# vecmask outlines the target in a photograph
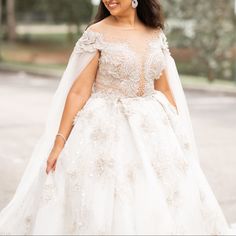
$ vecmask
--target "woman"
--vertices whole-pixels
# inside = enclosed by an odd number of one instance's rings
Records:
[[[60,235],[113,235],[117,234],[170,235],[223,235],[231,233],[223,214],[199,166],[187,107],[174,61],[170,54],[165,35],[160,4],[155,0],[102,0],[94,23],[89,26],[78,41],[74,49],[65,72],[54,97],[45,132],[36,146],[29,164],[14,197],[10,203],[0,214],[0,230],[1,234]]]

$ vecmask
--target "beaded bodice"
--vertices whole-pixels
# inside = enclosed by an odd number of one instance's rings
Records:
[[[99,94],[107,94],[120,97],[131,97],[148,95],[154,92],[154,80],[159,79],[161,74],[165,67],[165,53],[169,53],[167,40],[162,30],[161,29],[153,30],[151,34],[143,35],[133,34],[129,32],[125,32],[121,37],[116,37],[100,32],[87,29],[78,41],[75,48],[78,53],[99,51],[100,53],[98,70],[96,75],[96,79],[94,85],[94,93]]]

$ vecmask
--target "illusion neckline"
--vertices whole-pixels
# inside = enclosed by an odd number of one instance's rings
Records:
[[[104,24],[110,27],[114,28],[118,30],[122,30],[127,31],[125,30],[130,31],[136,31],[141,30],[139,28],[129,27],[116,26],[111,24],[109,24],[105,22],[103,22]],[[146,26],[146,28],[149,28],[151,30],[153,28]]]
[[[132,59],[135,60],[137,59],[137,63],[140,63],[142,69],[140,72],[140,77],[141,75],[146,73],[146,63],[148,63],[148,56],[150,52],[152,49],[152,44],[157,41],[161,43],[161,34],[162,34],[161,30],[158,30],[158,35],[155,31],[147,40],[144,40],[147,42],[144,43],[145,45],[142,52],[138,52],[132,48],[132,43],[124,40],[116,41],[110,41],[106,39],[105,38],[104,33],[94,30],[89,29],[87,32],[93,34],[92,38],[94,37],[96,42],[96,40],[103,45],[110,45],[112,46],[117,45],[122,47],[129,51],[131,56],[132,56]]]
[[[84,32],[89,33],[96,35],[101,42],[107,44],[119,44],[130,45],[131,43],[127,41],[123,40],[115,41],[113,42],[106,39],[104,33],[96,30],[88,29]],[[163,31],[160,27],[160,29],[154,29],[151,36],[147,37],[149,38],[145,40],[146,44],[149,45],[154,41],[157,40],[161,40],[161,36]]]
[[[118,45],[124,47],[132,53],[135,57],[139,57],[139,54],[143,55],[143,58],[146,58],[148,53],[149,51],[150,53],[150,49],[153,42],[157,41],[161,42],[161,39],[162,29],[156,30],[153,33],[149,38],[145,40],[145,46],[142,53],[139,53],[135,51],[132,47],[132,43],[124,40],[116,41],[110,41],[106,39],[105,38],[104,33],[100,32],[95,30],[87,29],[87,33],[89,33],[94,34],[95,38],[103,45]]]

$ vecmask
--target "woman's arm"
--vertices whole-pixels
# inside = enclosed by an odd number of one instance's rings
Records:
[[[160,78],[155,80],[154,82],[154,86],[155,90],[158,90],[162,92],[167,98],[171,104],[175,107],[176,107],[176,105],[170,89],[167,78],[166,72],[167,71],[163,70],[161,75]]]
[[[72,129],[74,117],[78,112],[84,106],[91,95],[93,84],[95,80],[98,66],[99,53],[98,51],[92,60],[83,71],[80,75],[75,81],[70,90],[67,96],[64,109],[61,120],[58,132],[62,134],[67,139],[69,136]],[[51,170],[55,170],[57,160],[60,153],[64,146],[64,140],[58,135],[55,139],[54,145],[50,154],[48,158],[47,165],[47,170],[46,168],[47,175]]]

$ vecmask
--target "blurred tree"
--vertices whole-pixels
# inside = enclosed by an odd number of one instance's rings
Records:
[[[220,73],[223,77],[232,78],[232,69],[230,68],[232,65],[233,52],[232,48],[236,39],[236,34],[232,32],[235,30],[234,5],[234,0],[207,0],[209,1],[201,0],[190,0],[186,1],[180,0],[172,0],[164,2],[168,17],[177,19],[183,28],[186,27],[183,22],[192,22],[193,35],[188,37],[188,45],[194,47],[198,55],[194,58],[193,62],[197,67],[201,61],[201,63],[206,66],[209,82],[215,79],[216,74]],[[179,41],[183,41],[183,35],[179,40]]]
[[[29,21],[33,19],[40,22],[48,22],[50,21],[56,23],[64,23],[68,25],[68,33],[69,39],[73,39],[73,26],[77,26],[77,30],[79,33],[79,26],[83,23],[90,21],[93,11],[93,5],[90,0],[42,0],[38,1],[32,0],[16,0],[17,15],[20,20],[26,21],[28,16]]]
[[[15,0],[16,2],[16,16],[17,20],[27,22],[32,22],[32,20],[36,22],[42,22],[46,20],[49,13],[48,7],[49,3],[49,1],[47,0],[37,0],[39,1],[31,0]]]
[[[54,19],[59,22],[63,21],[64,23],[65,19],[68,23],[81,23],[88,22],[90,19],[92,13],[93,7],[91,0],[49,0],[48,3],[50,8],[54,14]]]
[[[0,29],[1,31],[2,23],[2,0],[0,0]]]
[[[93,11],[93,6],[91,2],[91,0],[52,0],[48,1],[49,6],[49,10],[52,14],[54,20],[58,23],[62,22],[66,22],[68,24],[69,28],[69,36],[72,37],[72,32],[71,26],[75,25],[77,26],[77,30],[79,33],[79,26],[83,23],[90,21]]]
[[[1,53],[2,45],[2,0],[0,0],[0,61],[2,61],[2,51]]]
[[[41,13],[47,21],[49,17],[45,17],[45,15],[51,15],[51,20],[52,20],[58,23],[62,23],[75,24],[86,22],[90,20],[93,8],[93,5],[90,0],[37,0],[39,1],[31,0],[16,0],[16,4],[17,14],[20,20],[25,20],[25,14],[30,13],[34,14]]]
[[[13,41],[16,39],[16,28],[15,11],[15,0],[7,0],[6,4],[7,10],[7,36],[8,40]]]

